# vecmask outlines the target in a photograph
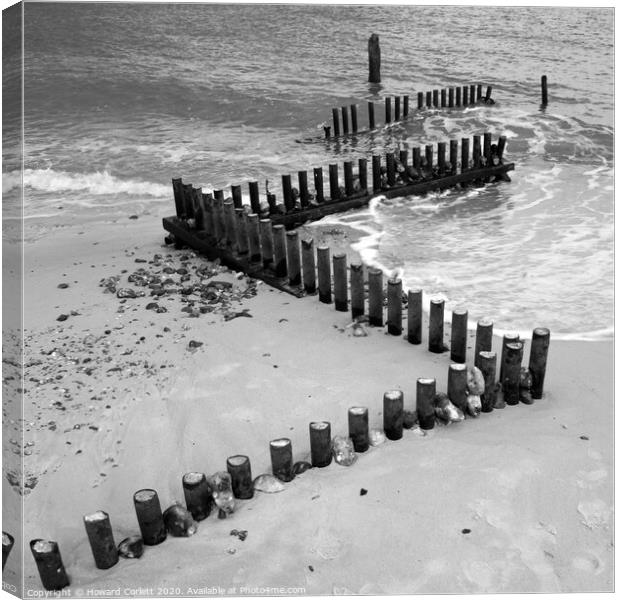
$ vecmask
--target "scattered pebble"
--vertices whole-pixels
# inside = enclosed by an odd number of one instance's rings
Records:
[[[471,533],[471,530],[469,528],[465,528],[461,530],[463,534],[467,534]]]
[[[60,314],[57,318],[56,320],[62,322],[62,321],[66,321],[68,319],[68,315],[64,314]]]
[[[368,492],[369,491],[364,488],[361,488],[360,491],[360,496],[365,496]]]
[[[581,435],[580,438],[582,440],[589,440],[590,438],[586,435]]]
[[[67,289],[69,286],[69,284],[65,283],[61,283],[56,286],[60,289]]]

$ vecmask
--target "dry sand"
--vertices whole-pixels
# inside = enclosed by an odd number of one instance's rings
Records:
[[[142,216],[137,220],[65,228],[25,246],[26,399],[24,441],[4,435],[4,454],[24,447],[27,486],[24,502],[24,539],[45,538],[58,541],[75,596],[91,590],[120,590],[120,595],[189,595],[193,593],[247,595],[243,588],[284,588],[285,594],[351,594],[611,591],[613,587],[613,432],[612,343],[551,341],[544,398],[531,405],[510,406],[452,426],[437,426],[425,436],[406,430],[402,440],[369,449],[350,468],[335,464],[301,474],[279,494],[256,493],[253,500],[239,501],[235,515],[222,521],[212,514],[191,538],[172,538],[146,551],[140,560],[124,559],[107,571],[96,570],[82,522],[82,516],[101,509],[109,513],[117,542],[138,531],[131,495],[140,488],[156,488],[164,507],[182,499],[181,476],[188,471],[224,471],[226,457],[241,453],[250,456],[254,476],[270,471],[269,440],[285,436],[292,439],[295,460],[308,459],[308,423],[313,420],[331,420],[333,436],[347,433],[347,407],[357,404],[369,407],[370,427],[382,427],[382,395],[388,389],[402,389],[406,408],[414,409],[416,377],[436,377],[438,390],[445,391],[450,356],[428,353],[425,342],[419,347],[370,327],[368,337],[353,337],[348,313],[341,313],[311,297],[299,299],[223,270],[211,278],[231,283],[230,304],[195,318],[182,310],[181,296],[119,300],[99,286],[102,278],[122,274],[125,288],[127,276],[160,253],[178,268],[186,252],[163,246],[164,231],[155,216]],[[42,589],[28,546],[24,552],[26,590]],[[4,509],[15,514],[21,497],[5,482]],[[9,557],[3,579],[16,584],[19,551]],[[204,259],[189,258],[187,268],[210,266]],[[153,300],[168,310],[159,314],[144,307]],[[244,542],[229,534],[232,528],[249,531]],[[5,522],[4,529],[19,535],[16,523]],[[332,231],[331,241],[346,243],[345,236]],[[5,396],[19,385],[5,380]],[[189,350],[190,339],[204,344]]]

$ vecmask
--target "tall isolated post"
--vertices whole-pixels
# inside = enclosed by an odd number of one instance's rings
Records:
[[[379,36],[373,33],[370,37],[368,43],[369,71],[369,76],[368,83],[380,83],[381,81],[380,73],[381,53],[380,54]]]

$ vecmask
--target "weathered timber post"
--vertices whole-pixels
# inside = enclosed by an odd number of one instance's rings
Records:
[[[177,218],[181,219],[184,215],[183,192],[183,187],[182,178],[172,178],[172,182],[173,192],[175,204],[175,210]]]
[[[419,169],[421,165],[421,148],[419,147],[414,147],[412,151],[412,160],[413,166],[415,169]]]
[[[440,299],[431,299],[430,305],[429,326],[429,351],[435,353],[443,353],[445,350],[443,338],[444,332],[444,300]]]
[[[468,311],[463,309],[456,309],[452,311],[451,338],[451,360],[456,363],[466,363],[467,334]]]
[[[259,189],[258,182],[254,181],[249,182],[249,189],[251,209],[253,213],[260,214],[260,206]]]
[[[388,333],[392,335],[398,336],[402,334],[402,282],[400,278],[390,278],[387,283],[387,292],[388,304],[387,323]]]
[[[364,276],[363,265],[360,263],[352,263],[350,266],[350,281],[351,303],[351,314],[353,320],[360,316],[364,315],[365,311]]]
[[[359,158],[358,161],[358,172],[359,184],[362,192],[368,192],[367,173],[367,158]]]
[[[368,41],[369,76],[368,81],[370,83],[380,83],[381,81],[380,71],[381,63],[381,55],[378,35],[373,33],[370,37]]]
[[[481,135],[477,134],[473,136],[473,157],[474,169],[479,169],[481,166],[481,141],[480,136]]]
[[[376,192],[381,190],[381,157],[378,155],[372,155],[372,163],[373,185],[373,191]]]
[[[385,123],[388,124],[391,122],[391,97],[386,97],[385,100]]]
[[[301,268],[299,243],[297,230],[286,231],[287,268],[290,286],[297,286],[301,285]]]
[[[445,175],[445,166],[446,142],[439,142],[437,146],[437,160],[438,168],[440,175]]]
[[[310,422],[309,427],[309,431],[311,454],[311,462],[313,467],[321,468],[326,467],[332,462],[331,441],[331,423],[324,421],[318,422]]]
[[[214,505],[214,501],[212,495],[212,491],[208,483],[204,473],[194,472],[183,474],[182,484],[186,506],[188,510],[196,521],[205,520],[209,515]]]
[[[531,392],[533,399],[541,399],[543,394],[543,389],[549,345],[550,345],[550,330],[546,328],[535,328],[533,331],[530,352],[529,369],[532,374],[532,378],[533,382]]]
[[[541,80],[541,89],[542,101],[542,105],[545,106],[548,104],[548,98],[547,81],[547,77],[546,75],[542,75]]]
[[[30,546],[40,577],[43,587],[47,590],[60,590],[69,585],[70,582],[65,570],[57,542],[39,539],[35,539],[30,541]]]
[[[485,161],[485,166],[487,167],[492,166],[491,155],[491,150],[492,134],[489,132],[485,132],[483,135],[483,154]]]
[[[372,101],[368,101],[367,105],[368,111],[369,129],[371,130],[375,128],[375,123],[374,104]]]
[[[461,105],[461,87],[457,86],[455,89],[455,103],[456,107],[460,107]]]
[[[427,108],[431,108],[432,106],[432,91],[427,91],[426,94],[426,106]]]
[[[404,402],[403,392],[399,390],[392,390],[384,393],[383,400],[383,426],[387,438],[391,440],[398,440],[402,438],[403,432]]]
[[[469,90],[468,86],[463,86],[462,91],[462,102],[463,106],[467,106],[469,103],[469,96],[468,92]]]
[[[458,140],[450,140],[450,158],[449,158],[451,166],[451,174],[457,174],[458,150]]]
[[[409,113],[409,96],[404,94],[403,99],[403,119],[407,118]]]
[[[351,123],[352,133],[356,134],[358,130],[357,109],[357,105],[353,104],[350,105],[351,119]]]
[[[223,205],[225,222],[225,237],[226,245],[232,249],[232,248],[237,242],[236,217],[234,204],[232,200],[226,200]]]
[[[330,164],[329,167],[330,193],[330,197],[332,201],[336,200],[340,198],[340,193],[338,179],[338,164]]]
[[[314,253],[314,240],[311,238],[301,240],[302,256],[302,267],[304,288],[307,294],[314,294],[316,290],[315,256]]]
[[[381,269],[375,268],[368,268],[368,275],[369,299],[369,308],[368,312],[370,325],[382,327],[383,325],[383,274]]]
[[[300,203],[302,208],[307,208],[309,204],[309,192],[308,187],[307,172],[302,170],[303,171],[298,171],[298,179],[300,198]]]
[[[499,137],[498,141],[498,145],[497,152],[500,163],[502,162],[503,157],[503,153],[505,149],[507,138],[503,135]]]
[[[387,180],[389,186],[393,186],[396,181],[396,170],[394,156],[393,152],[387,152],[386,155]]]
[[[482,98],[482,84],[478,84],[477,86],[476,93],[476,101],[479,102]]]
[[[465,364],[457,363],[453,363],[449,365],[447,390],[448,396],[451,402],[465,413],[467,412],[467,367]]]
[[[487,86],[487,88],[485,98],[485,102],[489,102],[491,99],[492,90],[492,86]]]
[[[461,174],[469,170],[469,138],[462,138],[461,143]]]
[[[349,133],[349,128],[348,111],[347,106],[342,106],[341,109],[342,118],[343,134],[346,134],[345,135]]]
[[[407,338],[410,344],[420,344],[422,340],[422,289],[413,289],[408,291],[408,316],[407,320],[408,334]]]
[[[444,88],[442,88],[440,92],[441,96],[441,107],[444,108],[446,107],[446,89]]]
[[[286,212],[291,212],[295,207],[295,201],[293,197],[292,190],[291,178],[290,174],[285,174],[281,176],[282,180],[283,197]]]
[[[448,106],[449,108],[453,108],[454,106],[454,87],[453,89],[452,87],[448,89]]]
[[[272,229],[274,247],[274,272],[277,277],[286,277],[287,273],[286,253],[285,230],[284,224],[275,224]]]
[[[274,476],[282,481],[287,482],[292,481],[294,477],[293,464],[292,443],[289,438],[281,438],[270,441],[270,453],[272,468],[272,472]]]
[[[424,93],[422,92],[418,92],[417,97],[417,106],[418,110],[420,110],[424,108]]]
[[[324,202],[323,182],[323,171],[322,167],[317,167],[313,169],[314,176],[315,196],[316,202],[320,204]]]
[[[234,205],[235,208],[242,208],[242,194],[240,185],[231,185],[231,192]]]
[[[477,355],[477,362],[476,366],[479,368],[483,375],[485,383],[485,390],[481,397],[482,412],[491,412],[495,407],[497,393],[495,380],[496,376],[496,364],[497,360],[496,353],[491,351],[481,350]]]
[[[336,311],[344,312],[348,312],[348,300],[347,277],[347,262],[345,253],[338,253],[333,255],[334,300]]]
[[[402,165],[405,169],[407,168],[408,158],[408,151],[405,149],[403,149],[399,151],[399,160]]]
[[[353,176],[353,163],[350,161],[345,161],[343,165],[344,169],[345,187],[345,194],[348,198],[354,193]]]
[[[235,209],[236,219],[237,245],[238,254],[243,255],[248,254],[248,249],[249,245],[247,230],[246,214],[244,208]]]
[[[503,383],[504,370],[504,366],[506,350],[506,346],[510,343],[512,343],[520,341],[520,337],[518,333],[510,332],[504,334],[502,342],[502,348],[500,358],[500,368],[499,379],[500,383]]]
[[[432,91],[433,97],[433,107],[439,107],[439,90],[436,89]]]
[[[158,496],[156,491],[151,489],[143,489],[136,492],[133,497],[136,514],[143,541],[145,545],[156,545],[164,541],[167,536],[167,532]]]
[[[331,287],[331,272],[330,249],[328,246],[319,246],[317,249],[318,284],[319,294],[319,300],[324,303],[329,304],[332,302]]]
[[[364,407],[351,407],[348,411],[348,424],[349,436],[352,440],[355,452],[365,452],[369,448],[369,442],[368,409]]]
[[[118,551],[114,539],[109,517],[107,513],[103,511],[99,511],[84,516],[83,520],[97,569],[107,569],[115,565],[119,559]]]
[[[333,107],[332,111],[333,127],[334,132],[334,136],[337,137],[340,135],[340,129],[339,120],[338,109]]]
[[[267,268],[273,264],[273,243],[272,224],[270,219],[266,218],[267,219],[261,219],[259,224],[260,232],[263,263],[263,267]]]
[[[396,96],[395,98],[394,96],[394,120],[399,122],[400,118],[400,96]]]
[[[435,419],[434,400],[436,392],[436,380],[433,378],[418,378],[416,384],[416,407],[420,428],[424,430],[434,429]]]
[[[234,497],[240,499],[250,499],[254,496],[253,481],[251,471],[251,466],[249,457],[244,455],[235,455],[227,458],[227,470],[231,477],[232,488]]]
[[[479,368],[481,360],[480,355],[481,351],[490,352],[492,349],[493,327],[493,321],[486,318],[478,320],[477,325],[474,358],[474,365]]]
[[[475,104],[475,100],[476,86],[472,83],[469,87],[469,103],[471,104]]]
[[[522,356],[523,352],[523,343],[519,341],[517,342],[506,344],[503,362],[502,389],[505,402],[509,405],[515,405],[519,403],[519,386]]]

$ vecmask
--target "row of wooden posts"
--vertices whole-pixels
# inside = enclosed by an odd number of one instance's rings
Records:
[[[460,144],[458,140],[449,140],[449,149],[446,142],[438,142],[435,148],[432,144],[412,148],[410,160],[408,149],[402,149],[397,152],[387,152],[384,159],[379,155],[372,155],[372,187],[369,189],[367,158],[358,158],[356,173],[353,161],[345,161],[343,166],[344,176],[344,189],[340,184],[338,164],[329,164],[329,196],[325,195],[322,167],[314,168],[314,192],[311,197],[308,181],[308,174],[305,170],[297,172],[299,201],[301,209],[371,193],[378,193],[397,184],[398,162],[404,168],[411,166],[417,171],[424,170],[431,173],[435,164],[438,177],[479,169],[484,165],[492,165],[494,156],[501,162],[506,144],[506,136],[500,136],[495,147],[492,142],[492,133],[486,132],[482,135],[474,135],[470,154],[470,138],[462,138]],[[225,200],[225,193],[222,189],[207,193],[202,193],[202,188],[183,183],[182,178],[172,179],[177,218],[195,219],[198,227],[204,227],[208,233],[217,235],[230,219],[242,220],[243,202],[241,185],[231,185],[229,200]],[[251,213],[256,221],[260,215],[267,213],[271,215],[291,213],[298,209],[291,174],[283,174],[282,178],[283,205],[278,205],[275,193],[267,193],[268,208],[261,205],[258,181],[252,181],[248,183]]]
[[[476,339],[476,363],[484,375],[485,389],[481,399],[483,413],[519,403],[519,383],[524,344],[513,336],[505,336],[502,354],[502,373],[501,378],[503,398],[498,400],[495,372],[495,353],[491,351],[492,321],[479,321]],[[157,491],[143,488],[132,496],[143,545],[159,545],[167,538],[168,532]],[[96,568],[107,569],[118,563],[120,553],[115,542],[109,515],[102,510],[83,517]],[[30,542],[30,547],[38,569],[43,587],[47,590],[59,590],[69,585],[70,581],[65,569],[57,542],[35,539]],[[187,509],[196,521],[206,519],[214,508],[213,491],[204,473],[191,472],[181,477]],[[463,324],[463,312],[453,324],[453,335],[457,326],[459,341],[458,356],[451,356],[456,361],[449,365],[447,391],[450,401],[466,413],[467,402],[467,368],[465,364],[465,342],[461,335]],[[333,456],[331,423],[327,421],[309,422],[310,466],[323,469],[331,464]],[[529,363],[529,369],[533,376],[532,400],[541,398],[549,343],[549,329],[538,328],[533,331]],[[404,393],[400,390],[390,390],[383,395],[383,429],[387,438],[394,441],[402,438],[405,425]],[[253,498],[254,490],[250,459],[245,455],[235,455],[227,458],[227,470],[231,479],[232,492],[235,498],[247,500]],[[432,378],[418,378],[416,382],[416,409],[419,427],[424,430],[433,429],[435,422],[436,379]],[[279,438],[269,442],[272,474],[283,482],[291,482],[295,476],[292,445],[290,438]],[[348,409],[348,433],[356,452],[365,452],[370,446],[369,409],[363,406],[353,406]],[[432,327],[443,329],[443,320],[439,321],[437,314],[443,314],[443,302],[437,302],[431,310]],[[399,282],[391,279],[388,283],[388,299],[396,296],[401,305]],[[4,539],[13,539],[6,533],[3,538],[3,569],[10,549],[5,546]],[[417,292],[410,292],[410,305],[420,306]],[[414,336],[419,335],[419,318],[416,313]],[[443,345],[443,335],[434,342]],[[407,427],[413,426],[413,421],[409,420]]]
[[[482,84],[447,88],[417,93],[417,107],[419,111],[425,108],[451,108],[472,105],[482,101],[489,102],[491,98],[492,86],[487,86],[486,95],[482,95]],[[358,133],[358,107],[356,103],[349,106],[343,106],[339,108],[332,108],[332,126],[324,126],[326,138]],[[409,113],[409,95],[385,97],[385,124],[408,118]],[[376,129],[375,108],[375,102],[367,101],[368,130]]]

